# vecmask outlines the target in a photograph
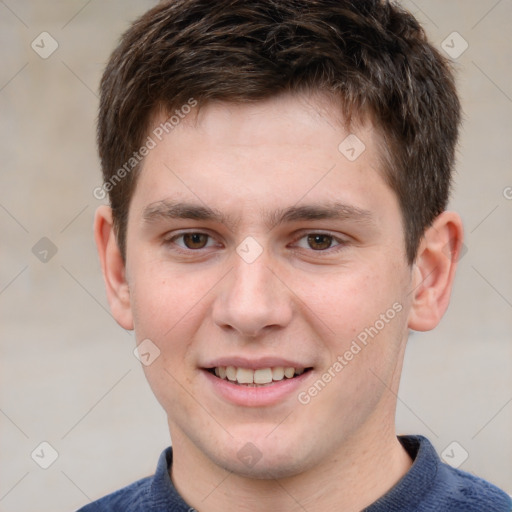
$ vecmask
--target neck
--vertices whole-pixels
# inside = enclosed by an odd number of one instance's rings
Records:
[[[335,451],[328,460],[297,475],[278,479],[258,479],[248,478],[225,470],[209,459],[182,433],[173,431],[173,466],[170,475],[177,490],[187,503],[199,510],[207,512],[219,512],[227,510],[238,510],[243,512],[290,511],[328,512],[341,510],[357,512],[370,505],[395,485],[411,466],[411,460],[397,439],[394,430],[394,425],[383,432],[382,420],[379,425],[360,431]]]

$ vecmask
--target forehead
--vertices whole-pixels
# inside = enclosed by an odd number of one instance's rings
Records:
[[[174,109],[171,113],[160,110],[153,114],[150,124],[154,130],[165,125],[170,129],[164,130],[163,139],[172,133],[176,134],[184,131],[195,132],[202,136],[215,137],[233,145],[239,145],[247,148],[272,142],[277,145],[296,144],[299,139],[304,146],[313,146],[316,142],[313,133],[329,127],[336,132],[336,138],[341,134],[355,132],[363,133],[366,139],[378,136],[371,117],[365,112],[351,112],[351,122],[342,115],[343,105],[342,99],[336,99],[333,95],[316,91],[311,93],[282,93],[263,100],[240,102],[210,101],[201,103],[195,102],[197,106],[189,110],[186,105]],[[179,118],[176,114],[183,110]],[[172,127],[167,123],[171,120]]]
[[[199,200],[210,207],[217,208],[248,204],[258,201],[277,208],[288,207],[305,199],[344,202],[340,195],[357,192],[369,204],[378,191],[375,184],[386,187],[381,175],[380,138],[371,122],[353,122],[348,127],[340,114],[340,108],[328,96],[287,94],[251,103],[212,102],[181,116],[158,141],[154,133],[169,120],[169,116],[161,112],[153,117],[151,137],[155,138],[155,146],[145,158],[134,195],[144,194],[143,201],[146,205],[178,196]]]

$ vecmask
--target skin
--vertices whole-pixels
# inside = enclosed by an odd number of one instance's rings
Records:
[[[369,122],[351,128],[367,149],[352,163],[337,148],[349,133],[333,115],[326,98],[287,95],[252,104],[211,104],[185,119],[146,157],[129,209],[126,261],[118,251],[109,207],[100,207],[96,215],[95,233],[112,313],[123,328],[134,329],[138,342],[149,338],[161,351],[159,358],[143,369],[157,398],[167,413],[174,455],[171,479],[187,503],[202,511],[241,510],[311,511],[360,510],[387,492],[408,470],[412,462],[396,438],[394,419],[401,366],[409,329],[428,330],[436,326],[447,308],[462,238],[462,224],[457,214],[444,211],[426,232],[412,267],[406,260],[402,217],[395,194],[381,176],[378,132]],[[237,405],[220,396],[201,368],[217,358],[237,356],[252,360],[266,356],[290,359],[311,368],[295,391],[269,406]],[[306,392],[349,349],[353,340],[396,304],[402,309],[306,404],[299,403],[298,392]],[[323,207],[337,203],[348,206],[341,218],[286,218],[272,224],[284,209],[300,206]],[[219,214],[218,218],[196,219],[169,217],[169,206],[178,203],[210,208]],[[235,250],[250,235],[263,250],[253,263],[247,263]],[[236,455],[249,442],[261,459],[250,466]],[[185,232],[209,235],[197,238],[180,236]],[[165,119],[155,115],[155,125]]]

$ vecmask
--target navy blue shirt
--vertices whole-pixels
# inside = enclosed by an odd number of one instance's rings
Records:
[[[491,484],[470,474],[454,468],[443,463],[428,440],[421,436],[403,436],[398,438],[414,462],[405,476],[387,493],[362,512],[512,512],[512,499],[505,493]],[[138,481],[80,509],[78,512],[191,512],[195,510],[187,504],[177,492],[168,474],[172,463],[172,450],[170,446],[161,454],[155,475]]]

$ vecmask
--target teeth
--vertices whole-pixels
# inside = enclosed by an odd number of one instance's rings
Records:
[[[251,369],[238,368],[236,374],[236,379],[239,384],[252,384],[254,381],[254,373]]]
[[[255,370],[231,366],[219,367],[214,368],[214,372],[217,377],[244,385],[263,385],[282,380],[285,378],[289,379],[303,374],[305,370],[304,368],[285,367],[263,368]]]
[[[272,379],[276,381],[282,380],[284,377],[284,368],[282,367],[276,367],[272,369]]]
[[[264,384],[272,382],[273,378],[272,368],[266,368],[264,369],[259,369],[255,371],[254,372],[254,383],[259,384]]]
[[[228,366],[227,368],[226,366],[226,376],[228,380],[232,381],[236,381],[236,376],[237,372],[236,368],[232,366]]]
[[[293,377],[295,373],[295,369],[292,367],[288,367],[284,369],[284,373],[285,377],[290,378],[292,378]]]

